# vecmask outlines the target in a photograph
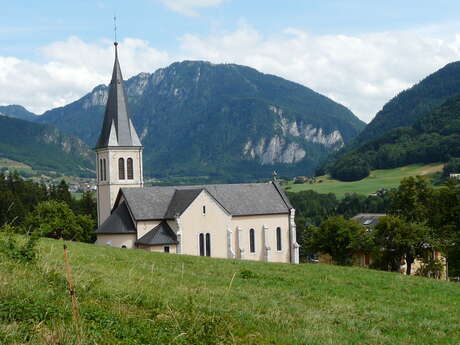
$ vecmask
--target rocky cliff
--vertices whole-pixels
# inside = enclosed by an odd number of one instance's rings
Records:
[[[234,177],[238,180],[267,176],[274,168],[285,174],[310,173],[320,160],[354,138],[365,125],[346,108],[308,88],[272,75],[263,74],[251,68],[232,64],[214,64],[198,61],[184,61],[159,70],[151,74],[145,72],[127,80],[126,85],[130,108],[135,126],[144,146],[145,174],[152,176],[184,175],[188,176],[203,175],[219,177]],[[107,98],[107,86],[100,85],[81,99],[69,105],[46,112],[38,121],[52,124],[68,133],[79,137],[92,147],[95,143],[100,130],[104,108]]]

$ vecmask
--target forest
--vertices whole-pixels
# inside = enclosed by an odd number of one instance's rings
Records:
[[[63,179],[58,185],[53,185],[49,188],[43,184],[24,179],[16,172],[9,174],[0,172],[0,229],[4,231],[27,234],[34,233],[41,237],[60,238],[90,243],[95,240],[96,218],[96,203],[93,193],[85,192],[79,200],[72,197],[67,184]]]
[[[428,115],[419,119],[411,126],[397,128],[376,139],[366,143],[354,150],[346,154],[328,169],[332,177],[344,181],[352,181],[359,180],[368,176],[371,170],[378,169],[388,169],[418,163],[448,162],[452,159],[460,157],[460,96],[455,96],[444,103]]]

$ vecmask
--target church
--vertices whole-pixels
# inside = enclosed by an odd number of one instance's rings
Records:
[[[296,241],[295,211],[281,187],[277,182],[237,184],[217,184],[189,186],[144,187],[142,154],[143,148],[135,129],[128,110],[128,102],[118,58],[118,43],[115,42],[115,61],[102,128],[96,147],[97,185],[97,202],[98,224],[96,244],[105,245],[121,248],[135,248],[158,252],[273,262],[299,263],[299,246]]]

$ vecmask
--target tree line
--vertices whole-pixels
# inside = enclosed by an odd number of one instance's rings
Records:
[[[406,266],[406,273],[411,275],[413,263],[417,260],[421,261],[422,265],[418,273],[424,275],[438,277],[443,266],[442,260],[432,254],[439,251],[447,260],[450,276],[460,276],[460,188],[458,181],[450,180],[440,188],[433,188],[426,178],[418,176],[404,179],[398,188],[387,193],[385,204],[387,215],[379,219],[377,225],[373,228],[366,227],[354,221],[349,219],[350,213],[336,211],[318,225],[306,223],[300,230],[299,236],[304,247],[304,253],[328,253],[336,264],[348,265],[352,263],[354,254],[369,254],[373,259],[372,268],[391,271],[399,271],[403,262]],[[349,207],[344,210],[350,211]]]
[[[6,174],[0,171],[0,227],[11,232],[20,233],[34,233],[39,236],[86,242],[91,242],[95,241],[96,217],[96,202],[91,192],[85,192],[79,200],[71,196],[67,183],[63,180],[57,185],[52,185],[48,188],[45,184],[23,179],[17,172]]]

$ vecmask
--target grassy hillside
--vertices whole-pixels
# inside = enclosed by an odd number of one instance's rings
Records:
[[[343,197],[346,193],[355,193],[367,195],[373,193],[382,188],[389,189],[397,187],[402,179],[409,176],[424,175],[429,175],[441,171],[443,167],[443,164],[433,164],[425,165],[417,164],[393,169],[379,170],[375,170],[371,172],[370,176],[360,181],[348,182],[344,182],[329,178],[328,176],[322,176],[317,178],[317,181],[321,180],[321,183],[311,184],[299,184],[289,183],[287,190],[291,192],[298,192],[304,190],[313,190],[319,193],[335,193],[339,198]]]
[[[80,329],[72,323],[70,298],[66,289],[62,242],[44,239],[40,246],[40,258],[37,266],[23,266],[4,259],[0,261],[0,344],[280,344],[408,344],[458,344],[460,331],[460,284],[356,268],[347,268],[322,265],[306,265],[272,264],[172,255],[71,243],[69,247],[79,305]]]
[[[78,139],[64,134],[57,129],[49,125],[45,125],[32,122],[4,116],[0,116],[0,157],[4,163],[8,160],[22,163],[30,167],[35,171],[56,172],[69,175],[78,176],[94,176],[94,164],[93,155],[88,146]]]

